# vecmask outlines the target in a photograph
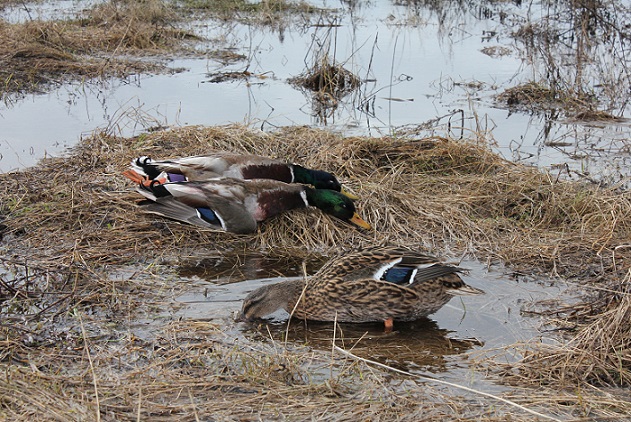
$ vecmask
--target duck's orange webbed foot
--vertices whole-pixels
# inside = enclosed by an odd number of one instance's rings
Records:
[[[133,170],[127,170],[122,172],[122,175],[126,177],[132,181],[138,184],[142,184],[148,180],[147,177],[143,176],[135,171]]]
[[[125,170],[122,174],[126,177],[132,181],[145,187],[149,187],[153,184],[163,184],[168,181],[166,177],[159,178],[151,180],[146,176],[144,176],[133,170]]]
[[[393,319],[391,318],[389,318],[384,321],[385,330],[384,328],[385,333],[392,333],[393,329]]]

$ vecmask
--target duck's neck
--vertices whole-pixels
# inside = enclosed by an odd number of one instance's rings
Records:
[[[312,188],[308,186],[304,186],[303,193],[301,194],[306,201],[307,205],[316,206],[317,208],[318,200],[316,196],[316,189]]]
[[[291,183],[300,183],[310,185],[316,185],[318,181],[319,177],[318,173],[324,173],[323,171],[309,169],[295,164],[290,165],[292,172],[293,179]]]
[[[299,300],[300,300],[305,286],[305,280],[302,278],[283,281],[276,284],[266,286],[261,290],[265,290],[266,304],[268,308],[266,312],[272,313],[279,309],[282,309],[291,314]]]
[[[283,301],[283,306],[286,311],[291,314],[302,295],[305,288],[305,280],[301,278],[302,279],[289,280],[281,287],[286,300]]]

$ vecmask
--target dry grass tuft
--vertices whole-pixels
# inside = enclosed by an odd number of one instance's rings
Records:
[[[324,119],[338,106],[341,99],[358,88],[361,82],[359,78],[354,74],[346,69],[340,64],[334,62],[327,54],[320,52],[321,57],[315,60],[315,64],[311,67],[303,74],[289,79],[290,83],[300,88],[310,92],[312,100],[312,107],[316,116]]]
[[[562,386],[568,388],[579,388],[586,383],[600,387],[620,386],[627,387],[631,386],[631,269],[615,291],[611,292],[609,306],[583,326],[578,331],[567,343],[543,345],[539,344],[532,348],[525,346],[526,351],[522,360],[512,365],[504,374],[510,383]]]
[[[335,98],[340,98],[345,94],[352,91],[358,87],[360,83],[359,78],[349,71],[345,69],[340,65],[332,64],[326,59],[319,63],[304,76],[293,79],[293,82],[305,88],[314,92],[329,95]]]
[[[584,95],[580,95],[567,90],[556,88],[548,87],[536,82],[529,82],[508,89],[496,96],[497,101],[512,109],[523,110],[533,112],[539,112],[545,110],[550,110],[559,109],[576,116],[583,114],[604,115],[605,113],[592,110],[596,104],[595,98]]]

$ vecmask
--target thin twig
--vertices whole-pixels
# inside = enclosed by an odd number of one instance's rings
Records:
[[[294,314],[299,305],[303,298],[308,284],[308,276],[306,268],[306,264],[303,260],[302,264],[302,268],[304,280],[305,281],[300,295],[289,316],[285,334],[285,345],[286,347],[289,336],[289,327]]]
[[[141,417],[142,399],[142,386],[139,386],[138,397],[138,403],[137,416],[136,418],[137,422],[139,422],[141,421]]]
[[[539,417],[560,422],[560,419],[534,411],[507,399],[488,393],[457,384],[421,375],[415,374],[405,371],[374,361],[357,356],[343,349],[336,345],[333,345],[333,348],[343,354],[352,358],[369,364],[378,366],[388,370],[403,374],[408,376],[415,377],[428,382],[432,382],[452,387],[487,397],[497,400]]]
[[[77,313],[79,320],[81,328],[84,343],[84,347],[87,355],[93,380],[93,384],[95,393],[96,407],[96,421],[100,422],[100,404],[99,397],[97,380],[89,348],[87,335],[85,329],[82,319],[81,314]]]

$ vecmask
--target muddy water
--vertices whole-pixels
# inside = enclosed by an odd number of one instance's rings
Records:
[[[559,118],[557,113],[512,113],[498,108],[492,96],[520,83],[545,77],[545,68],[537,57],[528,57],[525,47],[510,34],[529,21],[536,23],[555,10],[523,2],[448,2],[439,7],[432,2],[412,2],[407,6],[391,2],[344,2],[316,0],[312,3],[330,9],[326,13],[311,15],[308,21],[297,18],[274,29],[235,23],[191,22],[191,29],[212,41],[199,46],[200,51],[225,50],[245,57],[224,63],[211,58],[175,59],[169,64],[175,73],[162,75],[137,75],[126,80],[65,84],[47,94],[15,99],[0,106],[0,172],[30,166],[43,156],[59,154],[95,129],[105,127],[123,135],[134,135],[156,125],[221,124],[241,121],[267,130],[286,125],[309,125],[336,130],[346,134],[381,135],[408,128],[420,136],[434,134],[465,138],[483,134],[497,151],[512,160],[549,168],[567,176],[568,170],[596,180],[619,181],[631,175],[631,152],[629,123],[580,122]],[[343,98],[338,107],[322,108],[312,101],[311,95],[292,86],[287,79],[301,74],[324,52],[363,80],[361,89]],[[85,2],[55,1],[4,9],[3,17],[10,21],[68,16],[86,6]],[[245,70],[254,74],[248,79],[229,79],[213,83],[218,74]],[[617,111],[625,116],[626,104],[622,97]],[[572,56],[559,50],[559,57]],[[37,115],[38,126],[31,124]]]
[[[481,379],[470,379],[473,373],[469,368],[468,351],[480,354],[518,342],[531,340],[554,341],[540,326],[541,320],[536,317],[522,315],[522,310],[531,308],[541,301],[572,301],[563,284],[555,284],[518,281],[498,270],[488,270],[477,261],[463,261],[462,266],[471,270],[462,277],[468,284],[485,290],[486,295],[454,298],[438,312],[426,319],[405,323],[395,323],[395,333],[384,334],[383,324],[341,324],[335,336],[339,345],[361,357],[377,361],[401,369],[422,374],[441,373],[441,378],[461,382],[464,377],[473,384],[485,384],[484,389],[500,388]],[[236,336],[245,336],[257,341],[269,341],[270,337],[279,342],[287,341],[330,352],[333,336],[333,324],[295,321],[287,328],[287,313],[280,311],[259,323],[234,322],[243,298],[251,291],[263,285],[282,281],[286,276],[299,277],[303,270],[300,261],[287,262],[288,266],[283,268],[278,260],[269,261],[261,256],[255,256],[253,260],[243,259],[239,264],[209,260],[204,263],[182,268],[179,274],[189,279],[190,289],[177,300],[182,305],[175,317],[218,323]],[[322,262],[312,261],[306,264],[307,273],[312,274]],[[265,278],[251,279],[252,275]]]

